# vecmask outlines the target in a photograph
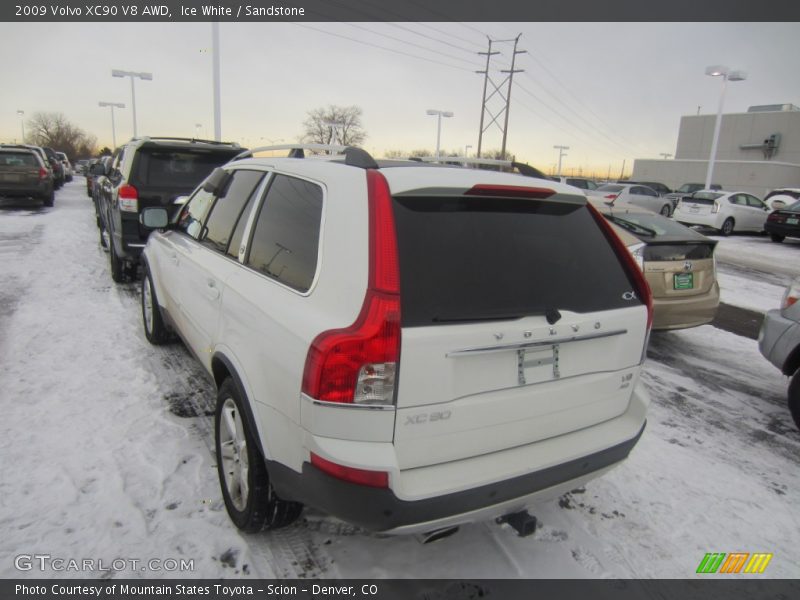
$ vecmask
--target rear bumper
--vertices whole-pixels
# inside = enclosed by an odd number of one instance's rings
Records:
[[[764,229],[767,233],[781,235],[787,237],[800,237],[800,225],[790,225],[782,224],[766,221],[764,225]]]
[[[681,210],[676,210],[673,215],[673,219],[683,224],[692,225],[699,225],[716,229],[721,228],[721,221],[719,217],[719,213],[712,214],[692,213]]]
[[[20,198],[29,197],[42,198],[48,196],[52,193],[52,183],[47,182],[35,185],[15,185],[4,184],[0,186],[0,197],[9,197]]]
[[[368,530],[397,534],[424,532],[459,524],[487,519],[526,509],[538,502],[558,496],[600,475],[626,458],[641,436],[645,426],[646,393],[640,391],[632,395],[631,405],[626,413],[612,420],[578,431],[528,445],[459,461],[393,473],[390,478],[392,489],[367,487],[346,482],[333,477],[304,462],[300,473],[275,462],[268,462],[270,477],[277,494],[283,498],[298,501]],[[395,492],[401,479],[452,478],[464,467],[485,473],[485,483],[451,492],[413,499],[400,498]],[[533,457],[528,464],[532,465],[524,474],[491,481],[522,455]],[[562,461],[548,464],[543,457],[554,454],[555,448]]]
[[[783,317],[777,308],[766,312],[758,337],[759,350],[764,357],[775,366],[782,371],[788,357],[800,343],[800,323]],[[790,376],[790,373],[783,373]]]
[[[715,282],[712,287],[707,293],[695,296],[671,298],[654,298],[654,311],[653,330],[667,330],[693,327],[709,323],[714,319],[719,305],[720,296],[718,284]]]

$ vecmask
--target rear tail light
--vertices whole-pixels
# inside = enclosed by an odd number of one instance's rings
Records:
[[[648,333],[652,325],[653,317],[653,301],[652,292],[644,276],[642,269],[640,269],[634,256],[628,249],[613,229],[609,222],[588,202],[586,206],[611,244],[616,254],[623,264],[635,287],[635,292],[637,296],[647,308],[647,325]]]
[[[399,361],[401,338],[399,276],[396,235],[391,197],[386,179],[377,170],[367,170],[369,222],[369,276],[367,289],[360,313],[353,324],[348,327],[322,332],[312,342],[307,355],[301,392],[317,400],[362,405],[393,405],[395,401],[396,374]]]
[[[613,204],[619,194],[608,194],[602,197],[606,200],[608,200],[607,204]]]
[[[773,212],[768,215],[767,220],[768,221],[776,223],[783,223],[786,221],[786,217],[784,214]]]
[[[785,291],[781,304],[781,309],[784,310],[789,308],[800,300],[800,278],[796,278]]]
[[[38,175],[40,180],[44,180],[47,178],[48,174],[47,170],[41,167],[40,167]]]
[[[339,479],[362,485],[379,488],[388,488],[388,473],[383,471],[374,471],[355,468],[342,465],[327,460],[312,452],[310,455],[311,463],[313,465],[322,471]]]
[[[714,214],[718,213],[720,209],[720,205],[719,204],[717,201],[714,201],[714,202],[711,209],[711,213]]]
[[[138,193],[135,187],[129,184],[125,184],[119,188],[118,197],[119,207],[121,211],[130,212],[138,212]]]

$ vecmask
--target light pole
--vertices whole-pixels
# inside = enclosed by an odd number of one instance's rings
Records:
[[[673,154],[665,153],[661,153],[659,154],[664,160],[668,160],[672,155]]]
[[[22,133],[21,143],[25,144],[25,140],[24,119],[24,111],[22,110],[17,110],[17,114],[20,118]]]
[[[133,122],[133,136],[137,137],[136,103],[135,105],[135,89],[134,82],[135,78],[139,78],[143,80],[153,80],[153,75],[149,72],[138,72],[119,70],[116,69],[112,70],[112,77],[129,77],[131,82],[131,93]]]
[[[746,79],[747,75],[744,71],[736,70],[731,70],[727,67],[722,65],[714,65],[706,68],[705,74],[714,77],[722,76],[722,86],[714,130],[705,184],[705,189],[709,189],[711,185],[717,149],[726,85],[728,81],[742,81]]]
[[[438,161],[440,156],[440,147],[441,129],[441,125],[442,117],[449,118],[454,116],[454,112],[432,109],[428,109],[426,112],[427,115],[432,116],[437,116],[437,137],[435,157],[436,161]]]
[[[200,137],[200,132],[202,125],[201,123],[196,123],[195,126],[196,131],[196,135],[195,137],[199,139]]]
[[[559,150],[558,168],[557,177],[561,177],[562,158],[568,155],[563,151],[571,149],[568,146],[554,145],[553,148]]]
[[[125,103],[118,103],[101,101],[97,103],[101,107],[109,107],[111,110],[112,136],[112,148],[115,149],[116,147],[115,126],[114,108],[125,108]]]

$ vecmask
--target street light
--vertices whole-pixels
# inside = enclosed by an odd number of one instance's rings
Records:
[[[561,178],[561,172],[562,158],[568,155],[563,151],[571,149],[568,146],[554,145],[553,148],[559,150],[558,171],[557,176]]]
[[[465,157],[469,157],[469,149],[473,147],[472,145],[466,145],[465,148]]]
[[[21,125],[22,129],[22,136],[21,143],[25,143],[24,119],[24,111],[22,110],[16,110],[17,114],[20,118]]]
[[[129,77],[131,82],[131,95],[132,103],[133,125],[133,136],[137,137],[137,127],[136,112],[134,80],[137,78],[148,81],[153,79],[152,73],[146,72],[138,72],[119,70],[115,69],[111,71],[113,77]]]
[[[727,67],[722,65],[714,65],[706,68],[705,74],[714,77],[722,77],[722,87],[715,125],[705,184],[705,189],[710,189],[713,173],[714,164],[717,150],[719,133],[727,81],[742,81],[746,79],[747,75],[744,71],[736,70],[731,70]]]
[[[449,118],[454,116],[453,112],[448,111],[444,111],[432,109],[428,109],[426,112],[427,115],[432,116],[437,116],[437,137],[435,157],[438,162],[440,155],[441,122],[442,117]]]
[[[101,101],[97,103],[101,107],[109,107],[111,110],[112,134],[112,146],[115,150],[116,146],[115,127],[114,108],[125,108],[125,103],[118,103]]]

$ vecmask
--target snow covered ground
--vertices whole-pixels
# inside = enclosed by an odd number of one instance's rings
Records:
[[[97,576],[96,572],[16,570],[15,557],[43,553],[55,558],[101,560],[107,566],[120,559],[104,577],[360,577],[551,578],[636,577],[691,578],[706,552],[773,552],[765,577],[800,578],[796,550],[800,527],[794,502],[800,491],[800,435],[786,410],[786,379],[760,356],[755,342],[708,326],[677,332],[653,334],[643,381],[652,396],[647,429],[628,461],[604,477],[534,511],[542,526],[532,538],[518,538],[510,528],[489,522],[463,527],[457,535],[425,546],[412,537],[377,537],[310,510],[292,527],[269,534],[243,536],[229,523],[218,489],[209,412],[214,388],[180,343],[158,349],[147,344],[141,331],[137,285],[112,285],[82,177],[58,192],[54,209],[17,209],[0,200],[0,460],[0,577]],[[758,272],[778,261],[797,268],[800,244],[772,244],[765,238],[735,236],[721,241],[719,254],[748,252],[756,263],[722,271],[724,302],[765,310],[777,306],[784,285],[778,276]],[[194,560],[193,572],[131,569],[131,559]],[[779,277],[789,279],[791,267]]]

